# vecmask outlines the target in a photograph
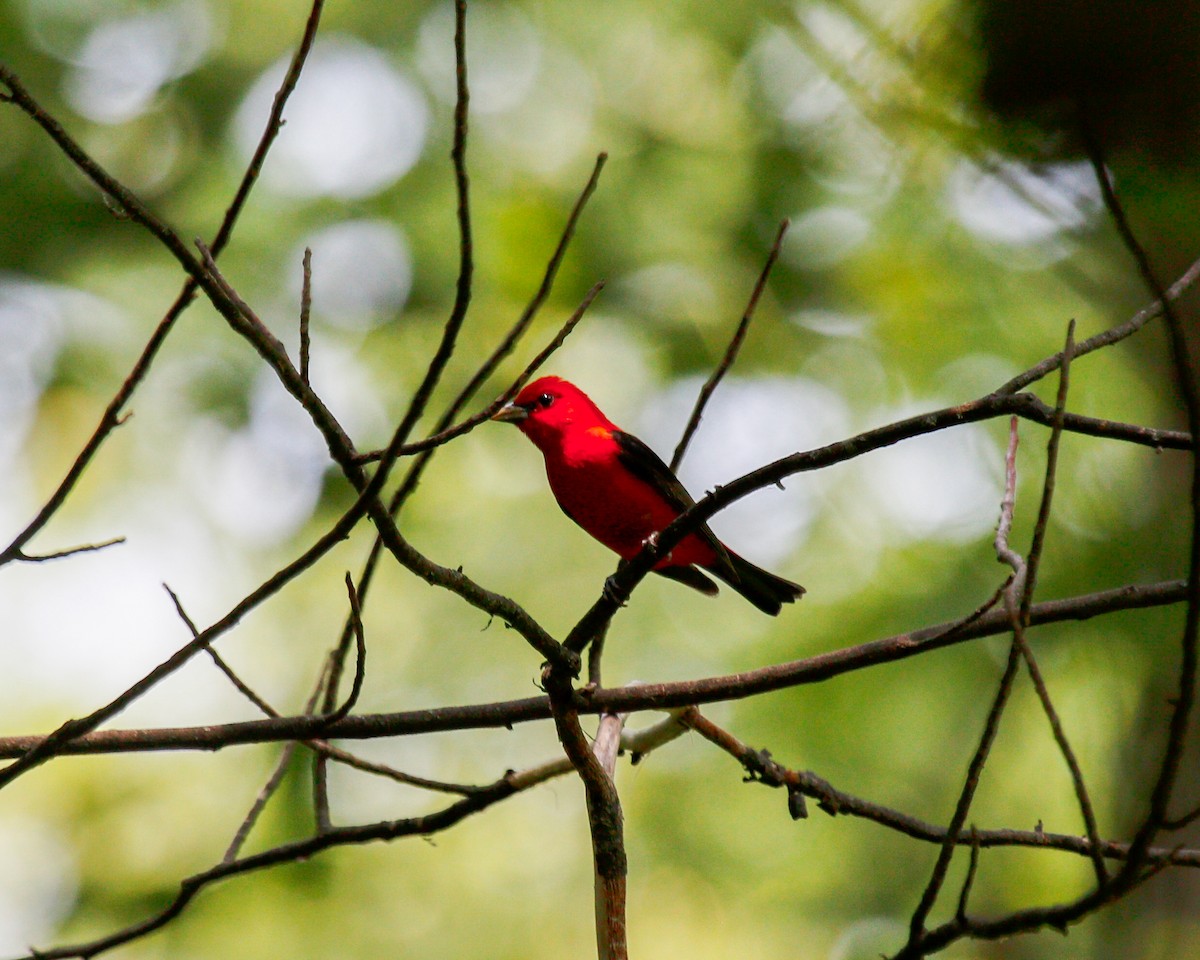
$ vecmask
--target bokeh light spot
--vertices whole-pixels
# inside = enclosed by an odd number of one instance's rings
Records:
[[[366,329],[401,309],[408,297],[413,275],[411,256],[403,235],[398,228],[382,220],[356,220],[334,224],[309,237],[303,245],[312,249],[312,277],[313,315],[334,326],[345,329]],[[289,259],[289,284],[294,300],[299,300],[302,284],[301,249]]]
[[[379,51],[354,39],[338,38],[318,42],[309,57],[304,79],[289,101],[286,125],[274,147],[263,174],[263,183],[272,190],[294,196],[366,197],[381,191],[406,174],[418,160],[424,145],[429,119],[426,104],[418,89]],[[255,149],[275,95],[287,68],[287,60],[280,59],[255,82],[235,116],[233,134],[242,162],[247,161]]]

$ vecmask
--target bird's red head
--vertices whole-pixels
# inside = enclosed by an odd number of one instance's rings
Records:
[[[587,396],[573,384],[559,377],[547,375],[525,386],[512,401],[496,414],[495,419],[514,423],[542,450],[561,445],[565,437],[572,432],[599,428],[608,431],[616,428]]]

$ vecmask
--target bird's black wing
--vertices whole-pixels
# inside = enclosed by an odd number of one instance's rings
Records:
[[[673,507],[682,512],[696,503],[669,467],[649,446],[632,434],[619,430],[612,430],[612,436],[619,448],[618,460],[631,473],[655,489]],[[723,558],[726,553],[726,549],[705,523],[695,532]]]
[[[620,430],[613,430],[611,435],[619,447],[618,459],[630,472],[662,494],[667,501],[681,512],[691,506],[695,502],[665,462],[647,445],[635,436]]]
[[[759,609],[773,617],[780,613],[782,603],[792,603],[805,593],[803,587],[768,572],[727,549],[716,537],[706,524],[695,531],[717,554],[716,561],[703,567],[727,583]],[[695,502],[671,470],[653,450],[631,434],[614,429],[612,436],[619,446],[618,460],[632,474],[658,491],[670,505],[681,511],[686,510]],[[668,566],[654,570],[659,574],[682,583],[710,596],[718,591],[715,585],[698,567]]]

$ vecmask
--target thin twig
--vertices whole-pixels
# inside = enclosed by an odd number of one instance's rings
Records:
[[[1200,258],[1197,258],[1165,292],[1165,296],[1140,310],[1128,320],[1083,341],[1076,345],[1074,356],[1077,358],[1124,340],[1136,333],[1149,322],[1163,315],[1164,304],[1170,304],[1177,300],[1200,279]],[[1062,353],[1057,353],[1035,365],[1001,386],[996,392],[1008,394],[1016,393],[1059,368],[1063,358]]]
[[[1048,444],[1042,501],[1030,551],[1029,575],[1024,587],[1021,609],[1021,622],[1017,637],[1030,677],[1051,727],[1054,738],[1067,765],[1092,850],[1092,861],[1098,884],[1101,888],[1109,881],[1108,873],[1100,847],[1100,834],[1091,799],[1076,755],[1069,741],[1026,635],[1027,617],[1036,580],[1037,562],[1042,555],[1057,473],[1058,452],[1062,434],[1071,363],[1073,357],[1075,324],[1072,320],[1068,326],[1055,409],[1055,419]]]
[[[602,683],[602,663],[605,641],[607,635],[608,625],[606,625],[593,640],[588,649],[588,685],[598,689]]]
[[[242,695],[268,717],[277,718],[282,715],[247,684],[242,679],[211,645],[207,644],[204,648],[212,661]],[[184,608],[180,599],[168,584],[164,583],[162,585],[172,601],[177,614],[191,633],[194,640],[199,638],[200,631]]]
[[[8,554],[10,559],[31,563],[39,563],[74,556],[78,554],[98,551],[116,545],[126,542],[124,535],[97,543],[80,545],[44,554],[31,554],[19,549],[15,550]]]
[[[455,30],[454,34],[456,98],[451,156],[457,200],[457,222],[459,233],[459,269],[453,305],[445,323],[438,346],[430,360],[426,374],[415,391],[396,431],[398,439],[393,445],[397,448],[408,436],[421,417],[453,353],[471,301],[474,266],[469,177],[466,164],[466,157],[470,93],[467,77],[466,36],[467,0],[454,0]]]
[[[766,262],[753,289],[748,304],[720,362],[702,387],[683,433],[670,462],[671,471],[677,471],[693,436],[699,425],[705,408],[713,393],[736,359],[771,271],[780,253],[782,241],[791,221],[785,218],[780,224]]]
[[[1036,587],[1037,577],[1044,551],[1056,484],[1058,456],[1063,429],[1063,419],[1069,386],[1069,375],[1074,346],[1075,320],[1070,320],[1068,327],[1062,362],[1060,369],[1054,419],[1047,445],[1047,458],[1042,493],[1027,560],[1024,581],[1021,585],[1019,618],[1022,630],[1028,625],[1028,617]]]
[[[268,804],[284,781],[299,743],[298,741],[292,741],[285,744],[275,767],[238,828],[221,861],[222,864],[229,864],[236,860],[250,833]],[[303,710],[303,715],[311,715],[325,683],[328,671],[323,668]]]
[[[351,575],[348,571],[345,576],[345,580],[351,612],[351,619],[356,645],[356,669],[351,691],[342,705],[328,715],[329,723],[335,723],[349,715],[359,698],[365,678],[366,644],[359,598]]]
[[[1132,847],[1136,854],[1148,848],[1160,828],[1171,820],[1168,811],[1182,761],[1195,700],[1200,637],[1200,453],[1193,448],[1189,507],[1190,513],[1190,537],[1187,580],[1188,594],[1184,628],[1182,633],[1178,692],[1168,726],[1167,741],[1145,819],[1135,835]],[[1200,399],[1197,395],[1196,370],[1190,357],[1186,333],[1171,299],[1163,289],[1146,252],[1134,233],[1112,183],[1097,134],[1085,110],[1080,111],[1080,125],[1086,150],[1108,211],[1124,244],[1134,259],[1143,282],[1160,304],[1169,339],[1176,381],[1184,403],[1188,428],[1194,442],[1200,434]],[[1133,855],[1122,870],[1121,881],[1131,883],[1141,870],[1140,857]]]
[[[453,420],[506,358],[512,353],[548,299],[584,209],[595,191],[608,154],[602,152],[598,155],[588,180],[576,200],[561,232],[557,244],[548,261],[538,288],[516,321],[492,353],[477,369],[443,413],[430,437],[402,448],[401,456],[432,449],[439,434],[449,431]],[[555,352],[573,328],[605,283],[601,281],[595,285],[552,343],[529,364],[522,376],[528,376],[541,365],[550,354]],[[406,476],[403,486],[415,486],[420,472],[415,464],[409,473],[418,475],[411,480]],[[510,389],[514,395],[524,383],[519,379]]]
[[[302,263],[302,286],[299,323],[299,352],[300,376],[304,383],[310,385],[309,367],[310,361],[310,318],[312,299],[311,291],[312,275],[312,248],[306,247],[304,251]]]
[[[519,390],[524,381],[560,346],[604,285],[604,280],[595,284],[571,317],[547,347],[543,349],[499,399],[479,413],[452,427],[453,419],[519,343],[553,290],[553,284],[587,202],[595,191],[608,154],[600,153],[597,158],[590,177],[576,201],[560,235],[558,243],[547,264],[537,291],[493,353],[483,362],[444,412],[431,434],[423,439],[404,444],[398,451],[398,456],[408,456],[430,450],[462,435],[490,418],[500,406]],[[382,451],[361,454],[362,462],[379,460]],[[415,486],[416,480],[405,477],[404,486]]]
[[[1024,588],[1025,572],[1025,561],[1010,545],[1011,530],[1014,522],[1017,480],[1016,458],[1019,446],[1018,417],[1014,416],[1010,420],[1009,439],[1006,451],[1005,464],[1005,486],[1001,506],[1000,516],[994,541],[994,546],[998,559],[1013,569],[1012,589],[1009,597],[1021,597]],[[1016,609],[1016,604],[1010,604],[1011,608]]]
[[[281,864],[300,862],[326,850],[347,845],[392,840],[409,836],[428,836],[449,829],[468,817],[512,796],[516,789],[509,777],[504,777],[479,792],[426,816],[355,826],[335,828],[302,840],[287,843],[216,866],[187,878],[180,883],[178,892],[168,905],[152,916],[109,935],[85,942],[32,952],[20,960],[65,960],[69,958],[91,958],[155,932],[180,915],[201,891],[222,880]]]
[[[980,856],[980,844],[978,830],[972,825],[969,836],[970,848],[970,856],[967,873],[961,887],[955,915],[957,920],[963,923],[967,923],[967,907],[970,895],[977,873]]]
[[[319,758],[332,760],[345,766],[401,783],[437,792],[451,793],[466,796],[479,789],[472,785],[444,782],[416,776],[383,764],[366,760],[320,739],[307,739],[300,742],[316,753]],[[238,690],[265,715],[272,718],[280,718],[281,714],[243,681],[210,644],[204,648],[214,663]],[[195,637],[199,634],[197,627],[183,608],[179,598],[165,583],[164,586],[173,601],[178,614]]]
[[[302,743],[323,759],[327,758],[343,765],[404,784],[438,792],[468,795],[480,788],[470,785],[445,782],[416,776],[380,763],[365,760],[320,739],[306,739],[297,743]],[[262,697],[245,683],[210,644],[204,648],[214,663],[238,690],[266,716],[277,719],[283,716]],[[196,638],[200,632],[182,606],[180,599],[168,585],[162,584],[174,603],[178,615]],[[328,675],[323,672],[322,681]]]

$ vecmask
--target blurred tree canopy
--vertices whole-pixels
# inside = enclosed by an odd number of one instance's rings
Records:
[[[610,157],[530,340],[540,346],[601,278],[608,286],[547,369],[579,382],[610,416],[669,458],[701,383],[720,359],[784,217],[792,223],[736,367],[716,393],[680,475],[696,495],[775,458],[986,393],[1061,347],[1071,318],[1081,341],[1152,302],[1114,231],[1069,117],[1046,107],[1063,90],[1015,82],[1031,62],[1053,75],[1056,58],[1023,38],[1094,27],[1075,3],[1038,29],[1001,3],[472,2],[467,24],[475,284],[461,344],[434,399],[444,405],[526,306],[598,152]],[[203,298],[184,315],[112,438],[36,546],[43,551],[124,535],[123,545],[46,564],[11,564],[0,573],[0,672],[9,679],[0,715],[5,733],[41,733],[106,701],[191,638],[161,584],[169,584],[195,622],[209,624],[327,528],[354,499],[311,423]],[[220,268],[295,356],[304,248],[312,249],[312,382],[363,449],[384,445],[424,372],[453,301],[459,253],[452,165],[454,59],[451,3],[331,4],[281,131]],[[1004,489],[1005,420],[923,437],[762,491],[716,516],[712,527],[737,550],[809,588],[803,603],[770,622],[728,591],[709,601],[665,580],[644,583],[607,637],[606,683],[681,680],[746,670],[965,616],[1002,581],[991,541]],[[428,956],[475,958],[588,956],[592,948],[590,853],[578,782],[566,777],[519,796],[435,839],[345,849],[204,891],[176,923],[119,951],[127,957]],[[868,958],[897,950],[937,851],[877,826],[821,813],[792,824],[777,792],[743,784],[737,767],[693,735],[617,773],[625,813],[634,955]],[[0,6],[0,58],[89,152],[187,238],[212,238],[253,150],[309,9],[300,0],[10,0]],[[147,233],[121,217],[18,109],[0,103],[0,540],[26,525],[69,467],[183,280],[179,267]],[[97,936],[151,913],[222,852],[280,752],[270,745],[220,751],[64,759],[8,786],[0,799],[0,953]],[[1008,647],[995,638],[816,684],[708,708],[713,717],[784,763],[936,824],[948,820]],[[614,563],[550,502],[538,456],[509,428],[488,423],[440,451],[401,517],[406,536],[430,556],[521,602],[551,633],[563,635],[597,596]],[[1182,611],[1169,607],[1038,629],[1031,635],[1092,790],[1104,836],[1125,836],[1142,813],[1133,801],[1154,771],[1177,663]],[[1067,434],[1038,600],[1185,576],[1189,466],[1184,454]],[[534,696],[540,658],[506,627],[387,563],[364,618],[370,658],[359,712],[383,712]],[[1110,168],[1166,284],[1198,255],[1194,57],[1190,48],[1165,57],[1191,84],[1145,124],[1120,122],[1129,98],[1098,99]],[[226,639],[220,649],[269,701],[296,714],[345,618],[344,570],[358,570],[371,537],[361,529]],[[1197,880],[1179,869],[1071,930],[1068,947],[1047,935],[954,946],[949,957],[1197,957]],[[1019,682],[971,817],[974,823],[1082,834],[1070,781],[1032,689]],[[1071,368],[1071,411],[1162,428],[1184,428],[1161,327],[1079,361]],[[363,755],[425,777],[481,783],[561,753],[545,724],[357,744]],[[983,911],[1077,897],[1092,877],[1088,859],[1022,849],[989,853],[973,893]],[[199,659],[122,714],[121,727],[185,726],[258,715],[210,664]],[[348,821],[414,816],[428,807],[425,793],[334,768],[334,813]],[[1164,28],[1147,23],[1126,44],[1120,26],[1145,18],[1137,4],[1110,3],[1117,28],[1107,46],[1131,86],[1154,74]],[[250,843],[258,849],[311,828],[311,783],[300,761]],[[1014,545],[1029,542],[1045,465],[1045,430],[1022,422]],[[487,381],[479,402],[500,394],[536,348],[530,346]],[[1199,784],[1190,752],[1180,792],[1194,804]],[[1068,92],[1099,83],[1083,69],[1059,78]],[[1034,388],[1053,404],[1053,377]]]

